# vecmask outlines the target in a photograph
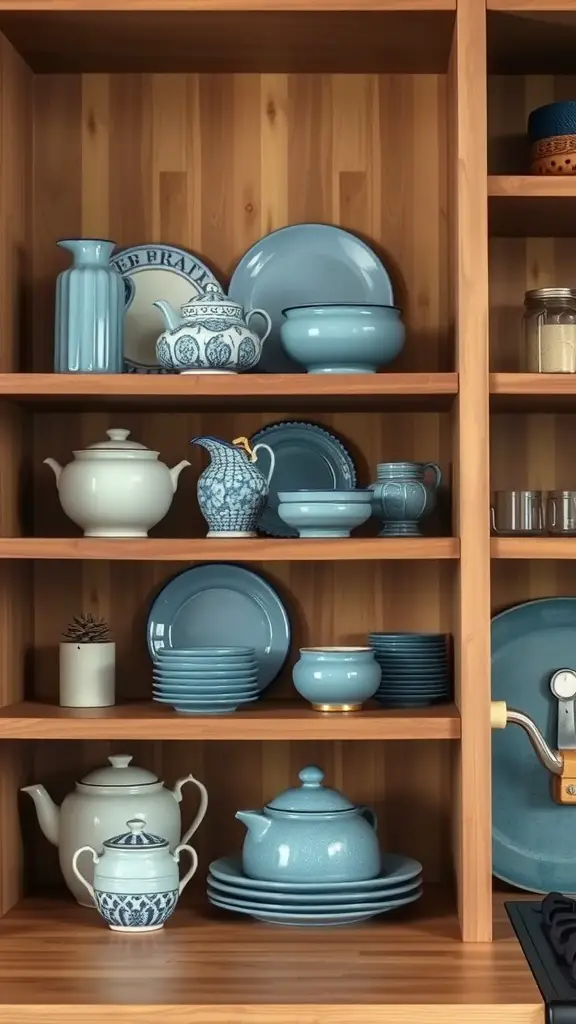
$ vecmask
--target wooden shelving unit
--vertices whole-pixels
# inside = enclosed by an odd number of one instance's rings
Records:
[[[570,377],[523,375],[517,340],[524,290],[576,277],[576,188],[571,181],[528,178],[522,141],[528,109],[573,88],[561,76],[572,68],[576,27],[571,0],[476,0],[0,0],[0,623],[0,1021],[146,1021],[160,1013],[175,1024],[338,1024],[344,1022],[544,1024],[543,1004],[491,884],[490,615],[504,605],[551,593],[573,593],[574,540],[489,538],[489,487],[574,486],[576,387]],[[244,251],[269,230],[304,221],[336,223],[365,237],[388,265],[407,326],[407,344],[391,372],[357,376],[259,375],[199,377],[53,375],[54,280],[66,261],[54,245],[57,237],[111,237],[124,247],[151,238],[198,252],[225,283]],[[260,806],[314,760],[353,800],[377,807],[382,844],[422,860],[427,898],[406,913],[353,929],[309,932],[274,929],[197,906],[209,861],[239,848],[238,806]],[[425,538],[380,540],[368,526],[351,540],[207,540],[194,493],[201,455],[188,441],[198,433],[247,437],[269,422],[309,419],[342,436],[355,458],[361,487],[373,482],[375,463],[399,458],[438,462],[445,478],[438,514]],[[209,787],[211,810],[195,838],[201,864],[196,891],[161,935],[145,940],[114,936],[65,897],[55,850],[44,841],[18,787],[40,781],[59,797],[111,752],[127,752],[168,782],[192,770]],[[216,718],[184,718],[150,703],[150,666],[145,637],[148,607],[166,579],[193,563],[215,561],[251,565],[277,587],[288,607],[293,631],[290,659],[262,702],[243,712]],[[449,632],[454,637],[455,704],[416,711],[367,710],[348,716],[322,715],[295,701],[290,669],[303,644],[357,644],[373,629]],[[63,515],[46,456],[65,461],[112,426],[122,426],[172,464],[188,458],[171,511],[147,541],[81,539]],[[57,641],[70,616],[91,609],[111,621],[117,645],[119,704],[100,713],[57,708]]]

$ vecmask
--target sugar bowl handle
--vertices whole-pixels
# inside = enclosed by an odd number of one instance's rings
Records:
[[[179,895],[180,895],[197,870],[198,864],[198,857],[196,851],[190,845],[183,843],[176,847],[172,855],[174,860],[179,864],[179,856],[182,851],[187,851],[190,855],[192,864],[179,883]]]
[[[433,476],[434,478],[432,482],[432,486],[436,491],[438,489],[441,483],[442,479],[442,475],[440,467],[436,463],[432,462],[428,462],[423,464],[424,474],[425,476],[429,471]]]
[[[78,868],[77,864],[79,856],[84,852],[91,852],[94,864],[98,863],[100,859],[96,851],[90,846],[83,846],[76,851],[73,856],[72,863],[73,872],[79,880],[86,888],[93,900],[95,898],[95,894],[93,885],[87,881]]]

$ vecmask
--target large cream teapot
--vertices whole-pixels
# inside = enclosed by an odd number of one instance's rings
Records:
[[[86,537],[146,537],[149,530],[166,515],[171,505],[181,470],[191,464],[185,459],[171,469],[159,460],[159,452],[150,450],[140,443],[129,440],[130,431],[120,428],[107,430],[107,440],[73,452],[74,460],[63,468],[52,457],[43,460],[55,473],[62,508],[68,517],[83,529]]]
[[[92,906],[85,886],[73,871],[73,856],[80,847],[91,846],[100,854],[103,849],[104,840],[125,830],[127,820],[138,818],[145,820],[148,828],[168,841],[170,849],[174,850],[181,842],[186,844],[204,819],[208,804],[207,788],[190,774],[178,780],[171,791],[151,772],[131,764],[132,757],[128,755],[116,755],[108,758],[110,765],[92,771],[84,777],[66,797],[59,808],[41,784],[22,787],[34,800],[41,829],[48,840],[58,848],[60,865],[66,883],[79,903],[86,906]],[[179,805],[182,799],[182,787],[190,781],[199,789],[200,805],[195,818],[183,835]],[[94,864],[90,855],[84,851],[80,858],[80,867],[84,878],[93,883]]]

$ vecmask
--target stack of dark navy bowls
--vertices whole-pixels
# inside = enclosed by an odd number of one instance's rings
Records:
[[[153,676],[153,700],[171,705],[180,713],[193,714],[219,714],[232,712],[242,705],[257,700],[260,694],[258,682],[258,666],[254,648],[246,647],[196,647],[187,649],[163,648],[155,652]]]
[[[447,702],[452,699],[452,678],[447,634],[430,633],[392,633],[374,632],[369,635],[369,642],[375,653],[375,657],[381,669],[381,683],[373,699],[386,706],[408,708]]]

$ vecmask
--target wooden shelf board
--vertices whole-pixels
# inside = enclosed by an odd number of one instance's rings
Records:
[[[61,538],[0,538],[0,559],[66,559],[182,562],[241,561],[309,561],[356,560],[455,559],[459,558],[459,542],[457,538],[350,538],[340,539],[286,539],[264,538],[230,540],[215,538],[151,539]]]
[[[576,560],[576,537],[492,537],[491,542],[491,557],[496,559],[553,560]]]
[[[148,1024],[153,1017],[179,1024],[368,1024],[497,1024],[544,1024],[544,1005],[499,899],[495,908],[496,944],[462,944],[451,897],[429,887],[423,900],[409,909],[348,928],[310,929],[272,927],[205,906],[179,908],[163,931],[153,936],[116,935],[105,927],[94,911],[76,906],[70,899],[27,900],[10,911],[0,923],[0,1018],[22,1024],[58,1024],[82,1020],[89,1024],[112,1021]]]
[[[286,703],[267,701],[229,715],[217,716],[184,716],[154,703],[131,704],[99,709],[72,709],[30,702],[25,702],[0,709],[0,739],[159,740],[418,740],[424,739],[451,740],[460,737],[460,716],[454,704],[411,710],[385,709],[373,704],[359,712],[344,714],[316,712],[302,702]]]
[[[352,72],[361,73],[405,72],[438,73],[447,71],[455,14],[455,0],[361,0],[357,6],[352,0],[318,0],[311,4],[303,0],[227,0],[98,0],[30,0],[0,0],[0,28],[34,71],[61,73],[139,73],[143,72],[194,73]]]
[[[488,180],[489,214],[489,229],[491,235],[511,237],[552,237],[576,235],[576,176],[564,177],[513,176],[490,176]]]
[[[525,411],[576,412],[576,374],[490,373],[490,403],[492,411]]]
[[[229,409],[232,401],[236,410],[292,411],[300,409],[359,410],[398,408],[448,408],[459,390],[457,373],[383,373],[354,375],[261,374],[235,375],[132,375],[0,374],[0,397],[42,409],[76,408],[88,411],[93,408],[131,408],[183,410]]]

